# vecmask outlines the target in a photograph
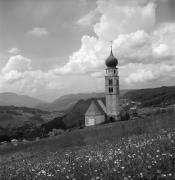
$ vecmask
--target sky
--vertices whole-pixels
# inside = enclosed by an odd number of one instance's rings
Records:
[[[175,0],[72,0],[0,0],[0,92],[11,92],[33,96],[47,101],[51,101],[63,95],[73,93],[100,92],[104,92],[105,59],[109,56],[110,50],[110,41],[113,40],[113,53],[117,58],[119,63],[120,89],[131,89],[146,88],[175,85]]]

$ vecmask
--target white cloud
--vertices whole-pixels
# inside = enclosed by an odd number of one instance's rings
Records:
[[[156,7],[154,3],[146,0],[142,3],[138,0],[132,1],[124,0],[126,1],[111,0],[107,1],[103,0],[99,0],[97,4],[98,5],[97,10],[102,14],[99,22],[94,25],[94,30],[97,36],[97,37],[84,35],[81,40],[81,47],[69,57],[69,61],[65,65],[54,70],[55,73],[61,75],[65,74],[69,77],[69,74],[77,74],[86,75],[96,79],[102,79],[104,74],[102,71],[105,67],[105,60],[109,54],[109,40],[113,39],[113,54],[117,57],[119,62],[120,82],[123,87],[128,88],[132,86],[135,87],[141,85],[145,85],[149,83],[150,86],[166,84],[171,83],[173,78],[175,78],[175,62],[174,64],[175,56],[175,24],[173,23],[163,24],[155,28],[155,9]]]
[[[81,46],[79,50],[75,52],[69,57],[69,61],[62,67],[56,68],[55,72],[59,74],[80,73],[95,72],[104,67],[104,62],[105,58],[109,55],[109,44],[106,40],[114,39],[113,48],[114,54],[120,59],[119,63],[125,64],[132,60],[135,62],[140,62],[144,60],[145,62],[151,59],[147,58],[152,55],[152,50],[150,36],[146,31],[151,29],[154,25],[155,21],[155,6],[153,3],[149,3],[146,5],[138,6],[140,5],[139,1],[133,4],[129,3],[122,4],[118,1],[112,1],[114,0],[107,1],[103,0],[99,0],[97,3],[97,7],[96,11],[101,12],[101,17],[99,22],[94,25],[94,30],[97,36],[97,37],[90,36],[84,35],[81,40]],[[89,14],[87,17],[91,17]]]
[[[131,70],[130,68],[134,68],[132,66],[128,67],[128,71],[132,72],[125,78],[125,82],[128,84],[147,83],[145,82],[153,81],[153,84],[156,81],[164,80],[166,79],[167,81],[167,75],[170,74],[169,78],[171,77],[175,77],[175,62],[167,64],[162,63],[158,65],[156,64],[144,64],[146,65],[141,64],[137,65],[138,66]],[[135,72],[134,70],[135,68]]]
[[[49,34],[49,32],[45,29],[47,28],[39,27],[34,27],[32,30],[28,31],[28,34],[38,37],[45,36]]]
[[[95,23],[96,19],[92,11],[77,22],[80,25],[86,26],[94,24],[94,31],[97,36],[92,36],[84,35],[81,39],[81,47],[69,57],[68,62],[63,66],[51,69],[46,72],[32,69],[32,60],[20,55],[10,57],[0,74],[0,88],[4,90],[11,90],[16,92],[31,93],[36,93],[36,94],[53,91],[61,93],[73,93],[104,90],[104,78],[105,60],[108,56],[110,51],[109,40],[113,39],[113,53],[118,58],[119,64],[119,71],[121,88],[142,87],[149,84],[151,86],[172,83],[175,77],[175,23],[170,23],[162,24],[154,29],[155,17],[155,5],[148,0],[125,0],[121,1],[117,0],[98,0],[96,11],[101,14],[99,22]],[[47,35],[48,33],[45,28],[35,28],[28,33],[37,36]]]
[[[155,22],[155,7],[154,3],[150,3],[144,6],[134,5],[133,4],[129,6],[127,3],[123,4],[121,4],[117,1],[112,0],[110,1],[100,0],[96,2],[98,3],[98,9],[102,15],[99,22],[95,24],[94,29],[95,33],[97,34],[100,39],[109,40],[107,41],[112,40],[117,38],[117,36],[121,34],[125,34],[137,31],[138,30],[142,30],[142,29],[147,31],[151,30],[154,26]]]
[[[3,74],[4,75],[0,77],[5,81],[3,82],[10,83],[10,84],[16,82],[20,80],[24,77],[22,73],[15,70],[11,70],[10,72]]]
[[[31,69],[31,59],[29,59],[21,55],[14,55],[16,56],[11,56],[8,61],[7,63],[2,70],[3,73],[7,73],[13,70],[15,70],[19,72],[24,72]]]
[[[86,73],[90,71],[94,71],[100,67],[103,67],[104,65],[104,59],[108,53],[107,51],[107,47],[103,41],[99,41],[97,38],[88,36],[86,35],[87,36],[83,36],[81,40],[81,47],[79,50],[79,51],[73,53],[72,56],[69,57],[69,62],[67,63],[62,67],[56,69],[55,72],[59,74],[68,74],[72,73],[77,74],[81,73],[82,74]]]
[[[153,54],[156,58],[167,57],[168,58],[171,54],[169,46],[165,44],[159,44],[158,46],[154,47],[153,48]]]
[[[95,23],[96,22],[99,15],[99,14],[96,10],[92,10],[94,11],[91,11],[87,14],[80,18],[76,23],[77,24],[81,26],[89,26]]]
[[[9,53],[14,54],[19,54],[20,50],[21,49],[16,48],[12,48],[8,50]]]
[[[149,34],[142,30],[140,30],[129,34],[121,35],[120,35],[114,40],[113,45],[114,52],[117,52],[117,56],[119,59],[119,65],[124,64],[132,62],[136,62],[149,63],[151,54],[152,54],[151,42],[151,38]]]
[[[140,69],[135,72],[130,74],[129,77],[128,77],[124,80],[128,83],[132,83],[143,82],[155,79],[156,77],[151,70]]]

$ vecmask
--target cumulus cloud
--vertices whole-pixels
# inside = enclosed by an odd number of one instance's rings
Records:
[[[137,67],[136,71],[134,71],[132,70],[130,74],[125,78],[125,82],[128,84],[133,84],[146,82],[150,81],[154,81],[154,82],[161,79],[162,80],[167,79],[167,74],[171,73],[171,76],[174,77],[175,77],[175,63],[171,64],[164,64],[162,63],[158,65],[156,64],[149,64],[145,65],[141,64],[138,66]],[[129,71],[129,68],[128,69]]]
[[[154,26],[155,22],[155,4],[153,3],[148,3],[147,5],[143,6],[133,5],[121,4],[117,1],[112,0],[110,1],[100,0],[96,2],[98,3],[98,9],[101,14],[102,14],[99,22],[95,24],[94,29],[95,33],[97,34],[100,39],[109,40],[107,41],[112,40],[117,38],[119,34],[125,34],[137,31],[138,30],[143,30],[147,31],[151,30]]]
[[[24,73],[31,70],[31,59],[29,59],[21,55],[14,55],[16,56],[11,56],[5,65],[1,70],[0,76],[0,80],[5,86],[6,82],[8,85],[9,83],[12,84],[18,81],[19,81],[24,78]]]
[[[103,0],[97,0],[97,10],[101,15],[100,19],[94,26],[94,31],[98,37],[84,35],[81,40],[81,47],[69,57],[69,61],[62,67],[55,69],[55,73],[60,74],[89,74],[92,78],[102,77],[100,70],[105,68],[104,62],[109,54],[109,40],[113,39],[113,52],[119,61],[119,66],[125,67],[121,71],[121,77],[126,85],[132,82],[136,83],[150,81],[160,78],[161,73],[168,72],[164,69],[169,69],[172,63],[174,68],[173,59],[175,59],[175,39],[175,23],[170,23],[162,24],[155,28],[155,10],[156,6],[153,2],[147,0],[143,1],[137,0],[133,1],[123,0],[125,1],[111,0],[107,1]],[[127,68],[128,64],[134,64],[134,68]],[[171,74],[175,69],[171,68]],[[161,64],[166,62],[166,64]]]
[[[12,48],[8,50],[9,53],[14,54],[19,54],[20,50],[21,49],[16,48]]]
[[[153,47],[153,55],[157,58],[165,57],[168,58],[171,54],[169,46],[165,44],[161,44],[157,45],[159,46]]]
[[[16,56],[11,56],[8,61],[6,65],[3,67],[2,72],[3,73],[7,73],[13,70],[15,70],[19,72],[23,72],[31,69],[31,59],[29,59],[21,55],[14,55]]]
[[[120,64],[125,64],[132,60],[138,62],[145,60],[145,62],[150,59],[148,57],[151,55],[152,51],[150,36],[148,31],[154,26],[155,20],[155,7],[154,3],[149,3],[140,5],[140,0],[136,3],[128,3],[126,0],[125,3],[121,3],[121,1],[115,1],[111,0],[109,1],[101,0],[97,0],[97,7],[95,11],[98,11],[101,15],[99,21],[94,26],[94,31],[98,37],[84,35],[81,40],[81,46],[79,50],[75,52],[69,57],[69,61],[62,67],[56,69],[55,72],[59,74],[78,73],[85,73],[93,71],[95,72],[104,67],[104,62],[105,58],[109,55],[109,40],[113,39],[113,49],[114,53],[120,60]]]
[[[50,33],[45,29],[47,28],[39,27],[34,27],[33,29],[28,31],[28,34],[38,37],[40,37],[48,35]]]
[[[98,11],[94,10],[92,11],[91,11],[87,14],[80,18],[76,23],[77,25],[84,26],[89,26],[95,23],[96,22],[99,15]]]
[[[119,66],[120,84],[122,88],[139,87],[143,87],[143,85],[162,85],[173,82],[175,75],[175,23],[165,23],[155,27],[155,11],[156,5],[149,0],[125,0],[121,1],[117,0],[97,0],[97,8],[77,21],[78,25],[86,26],[93,25],[95,36],[84,35],[81,39],[81,44],[80,48],[69,56],[69,60],[65,65],[51,69],[46,72],[32,69],[31,60],[21,55],[11,56],[0,74],[0,89],[4,83],[5,84],[3,88],[29,93],[33,93],[54,90],[61,93],[70,93],[104,90],[104,78],[105,60],[108,56],[110,51],[109,40],[113,40],[113,53],[118,58]],[[45,28],[35,28],[27,33],[40,37],[49,34]],[[100,18],[96,16],[95,10],[100,16]]]
[[[86,73],[90,71],[94,71],[97,69],[98,69],[104,65],[104,59],[108,52],[107,51],[107,47],[103,41],[99,41],[96,37],[92,37],[85,35],[87,36],[83,36],[81,40],[81,47],[79,50],[79,51],[73,53],[72,56],[69,57],[69,62],[67,63],[62,67],[56,69],[55,72],[59,74],[68,74],[72,73],[77,74],[82,74]]]
[[[6,64],[0,73],[0,90],[3,91],[10,91],[18,93],[26,94],[34,96],[36,96],[41,93],[45,93],[50,91],[54,92],[58,95],[69,93],[86,92],[93,90],[93,91],[100,90],[103,85],[103,83],[100,78],[97,82],[94,78],[85,75],[81,76],[74,74],[70,76],[61,76],[55,73],[55,69],[51,69],[47,71],[43,71],[38,69],[33,69],[32,66],[32,60],[28,58],[21,55],[18,55],[10,57]],[[51,98],[55,98],[55,95],[54,97]]]
[[[115,39],[113,43],[113,46],[114,52],[117,52],[117,56],[119,59],[120,66],[121,65],[126,64],[132,62],[138,63],[136,62],[149,63],[150,61],[150,57],[152,52],[151,43],[151,38],[149,34],[142,30],[138,30],[138,31],[128,34],[122,35],[124,34],[117,36],[119,37]]]
[[[10,72],[6,73],[5,72],[2,76],[1,74],[1,78],[2,78],[4,82],[9,83],[11,84],[16,82],[20,80],[24,77],[22,73],[15,70],[11,70]]]

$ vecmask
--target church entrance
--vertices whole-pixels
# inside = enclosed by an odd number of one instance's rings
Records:
[[[114,117],[109,117],[109,121],[112,122],[116,121],[115,120]]]

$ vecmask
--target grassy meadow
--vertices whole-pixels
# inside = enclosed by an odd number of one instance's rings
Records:
[[[122,138],[116,141],[115,140],[111,141],[107,140],[94,145],[89,145],[81,147],[76,147],[54,152],[48,152],[47,154],[37,153],[33,156],[14,161],[14,162],[7,163],[0,168],[1,179],[16,179],[18,180],[27,179],[89,179],[93,180],[98,179],[122,179],[126,180],[133,179],[175,179],[175,129],[170,129],[168,130],[162,130],[155,134],[134,136]]]
[[[66,132],[61,136],[44,139],[39,141],[13,147],[5,147],[0,149],[1,158],[0,167],[0,179],[15,179],[19,180],[26,179],[75,179],[89,179],[93,180],[98,179],[102,179],[106,180],[111,179],[122,179],[126,180],[133,179],[175,179],[175,115],[173,111],[172,113],[151,116],[141,119],[124,122],[113,123],[80,130],[75,130],[71,132]]]

